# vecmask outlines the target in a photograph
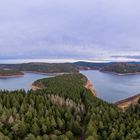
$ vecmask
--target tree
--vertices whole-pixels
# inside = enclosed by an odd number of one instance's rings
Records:
[[[40,129],[38,125],[36,124],[38,123],[33,123],[31,130],[32,133],[36,136],[40,135]]]
[[[43,135],[43,140],[50,140],[48,135],[46,134]]]
[[[57,123],[60,130],[64,129],[63,128],[63,121],[59,118],[57,116]]]
[[[76,120],[73,124],[72,130],[75,135],[79,135],[81,131],[81,128],[78,122]]]
[[[74,136],[72,132],[71,131],[67,131],[65,135],[66,135],[69,140],[74,140]]]
[[[58,138],[58,140],[69,140],[67,136],[63,135],[60,135]]]
[[[28,136],[24,139],[27,140],[36,140],[35,136],[32,134],[28,134]]]

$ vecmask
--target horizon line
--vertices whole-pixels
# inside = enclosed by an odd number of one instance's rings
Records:
[[[112,60],[96,60],[82,59],[1,59],[0,62],[0,64],[12,64],[27,63],[38,62],[42,63],[40,62],[45,63],[68,63],[81,62],[85,62],[98,63],[102,63],[117,62],[140,62],[140,61],[132,60],[116,60],[118,61]]]

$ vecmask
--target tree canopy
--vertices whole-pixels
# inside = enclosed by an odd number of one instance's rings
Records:
[[[38,80],[33,84],[44,88],[41,90],[33,91],[31,90],[27,92],[23,90],[15,91],[0,91],[0,139],[5,140],[78,140],[76,139],[85,140],[125,140],[140,139],[140,103],[136,106],[131,106],[126,112],[122,112],[113,105],[105,102],[100,99],[96,98],[91,92],[91,91],[84,88],[84,84],[87,82],[87,78],[80,74],[76,73],[74,74],[67,74],[51,78]]]

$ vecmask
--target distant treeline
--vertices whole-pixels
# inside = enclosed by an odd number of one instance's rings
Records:
[[[133,73],[140,72],[140,63],[138,62],[117,62],[103,63],[99,63],[83,62],[77,62],[73,64],[78,67],[77,68],[80,70],[92,69],[93,70],[98,70],[106,72],[113,72],[122,74],[129,73]]]
[[[122,74],[127,73],[133,73],[140,72],[140,63],[136,62],[116,62],[104,63],[100,63],[82,62],[76,62],[74,63],[32,63],[14,64],[0,64],[0,70],[7,69],[14,71],[29,71],[33,72],[50,73],[69,73],[78,72],[80,70],[90,70],[88,69],[104,71],[109,72],[113,72]],[[4,71],[7,72],[9,71]]]
[[[72,64],[68,63],[25,63],[21,64],[0,64],[0,69],[8,69],[18,71],[30,71],[34,72],[49,73],[67,73],[76,72],[78,71],[76,67]]]
[[[0,69],[0,74],[1,78],[3,76],[13,76],[24,75],[24,73],[16,70],[12,70],[4,69]]]

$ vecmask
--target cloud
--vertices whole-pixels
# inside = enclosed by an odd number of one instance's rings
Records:
[[[136,59],[140,60],[140,55],[133,55],[135,56],[131,55],[125,56],[121,56],[117,55],[119,56],[110,56],[113,58],[124,58],[131,59],[135,59],[138,60]]]
[[[112,60],[116,59],[113,56],[126,56],[131,54],[136,56],[140,55],[140,49],[139,47],[140,41],[139,37],[140,33],[140,10],[139,8],[140,4],[140,0],[120,0],[116,1],[96,0],[76,0],[78,1],[72,0],[29,0],[12,0],[14,1],[8,0],[4,1],[0,0],[1,3],[0,8],[0,49],[3,51],[0,51],[0,58],[6,59],[7,58],[74,58],[79,59],[102,60]],[[128,57],[123,57],[123,59],[128,59]],[[130,59],[139,59],[137,58],[129,58]]]

